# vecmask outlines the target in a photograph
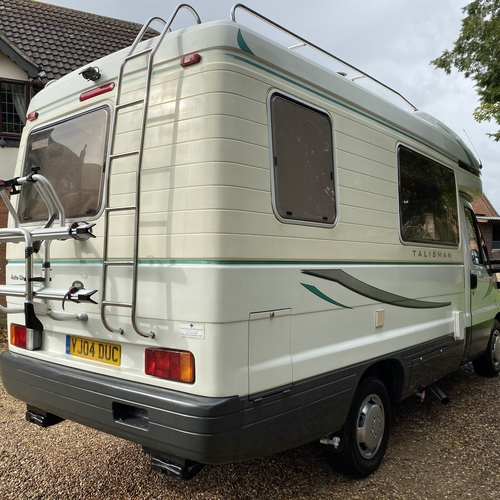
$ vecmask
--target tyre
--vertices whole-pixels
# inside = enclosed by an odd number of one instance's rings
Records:
[[[389,397],[385,386],[380,379],[373,377],[368,377],[361,380],[353,400],[346,423],[345,436],[346,441],[343,450],[338,458],[340,467],[345,473],[358,478],[367,476],[375,472],[381,463],[387,447],[390,431],[391,411]]]
[[[487,349],[481,356],[473,361],[474,370],[478,375],[486,377],[496,377],[500,372],[500,324],[496,319],[493,323],[490,338]]]

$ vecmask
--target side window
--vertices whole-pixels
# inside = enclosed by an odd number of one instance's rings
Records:
[[[483,259],[481,253],[479,241],[480,241],[474,220],[474,217],[471,210],[466,208],[465,212],[467,228],[469,243],[469,249],[471,256],[472,263],[478,265],[483,265]]]
[[[404,241],[437,245],[458,246],[459,240],[459,233],[457,203],[457,195],[454,171],[422,155],[401,146],[398,151],[399,169],[399,194],[400,226],[401,236]]]
[[[327,114],[280,95],[273,95],[270,102],[272,141],[274,196],[274,209],[278,216],[284,220],[333,225],[336,215],[333,167],[333,145],[332,124]]]

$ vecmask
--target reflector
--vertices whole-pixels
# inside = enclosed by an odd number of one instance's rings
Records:
[[[180,64],[183,67],[189,66],[200,62],[201,60],[201,55],[198,53],[194,53],[182,57]]]

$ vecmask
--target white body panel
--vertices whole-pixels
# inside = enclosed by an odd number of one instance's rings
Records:
[[[397,147],[402,144],[454,170],[460,191],[470,199],[481,192],[479,176],[456,166],[471,159],[463,144],[424,115],[414,116],[363,90],[346,80],[247,31],[242,35],[256,56],[243,51],[238,44],[239,28],[233,23],[217,22],[168,35],[155,58],[142,164],[137,319],[143,330],[155,332],[155,339],[144,339],[133,332],[128,309],[108,307],[108,320],[125,333],[121,336],[104,329],[97,305],[66,303],[66,310],[88,312],[88,322],[56,322],[43,314],[44,305],[35,306],[45,328],[43,349],[23,354],[87,371],[206,396],[242,396],[266,391],[423,344],[454,333],[454,311],[466,312],[464,246],[450,247],[402,244],[399,226]],[[275,90],[325,111],[333,123],[337,218],[333,227],[281,223],[273,212],[271,185],[271,162],[268,99]],[[77,279],[89,290],[100,288],[103,254],[104,226],[102,211],[94,219],[96,240],[54,242],[51,249],[52,287],[66,288]],[[22,171],[26,141],[30,131],[98,106],[114,107],[113,91],[80,104],[79,95],[94,86],[75,73],[48,87],[32,101],[31,109],[40,112],[40,119],[27,125],[18,162],[18,176]],[[196,361],[196,380],[191,386],[144,375],[144,348],[157,346],[192,351]],[[396,295],[420,301],[447,303],[446,307],[423,309],[404,308],[365,297],[335,282],[303,274],[302,270],[339,269],[367,285]],[[121,367],[113,367],[65,355],[65,336],[69,334],[123,344]],[[111,158],[106,179],[109,184],[109,206],[133,204],[136,188],[134,158]],[[133,217],[129,213],[110,214],[109,258],[128,259],[133,252]],[[132,106],[118,115],[113,154],[139,147],[139,112]],[[132,61],[124,77],[123,97],[127,100],[141,97],[145,84],[144,59]],[[110,267],[108,277],[113,301],[130,302],[132,270]],[[119,52],[96,63],[103,73],[98,85],[116,80],[124,54]],[[23,247],[9,246],[8,284],[17,284],[23,273]],[[203,325],[204,338],[183,338],[181,325],[187,321]],[[199,51],[201,63],[184,69],[179,64],[181,55]],[[305,284],[341,305],[328,302]],[[23,323],[22,314],[9,320]],[[10,305],[23,302],[12,297]],[[493,298],[486,308],[496,307]]]

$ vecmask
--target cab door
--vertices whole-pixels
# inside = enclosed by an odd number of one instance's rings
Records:
[[[484,243],[473,212],[469,206],[464,205],[465,223],[467,231],[468,242],[464,245],[466,253],[464,263],[467,308],[469,320],[467,322],[467,337],[466,354],[469,359],[481,354],[486,349],[490,335],[495,305],[495,290],[493,277],[486,268],[487,260],[483,250]]]

